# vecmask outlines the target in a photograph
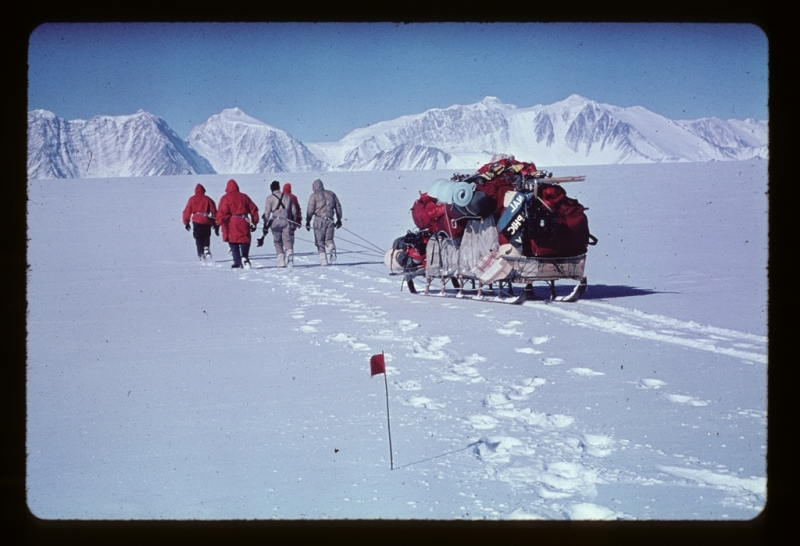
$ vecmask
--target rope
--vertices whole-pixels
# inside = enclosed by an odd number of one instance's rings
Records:
[[[371,245],[380,252],[383,253],[384,249],[381,248],[377,245],[369,241],[348,229],[343,226],[340,228],[352,234]]]
[[[358,250],[354,250],[345,248],[342,248],[343,251],[361,254],[369,255],[369,256],[382,258],[384,255],[383,251],[379,254],[372,249],[359,244],[340,237],[337,237],[338,240],[343,241],[347,243],[353,244],[362,248],[366,249],[367,252]],[[298,240],[310,243],[315,246],[315,241],[299,237],[295,235],[295,240]]]

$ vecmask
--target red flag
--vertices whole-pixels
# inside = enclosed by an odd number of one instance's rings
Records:
[[[385,362],[383,353],[379,354],[376,354],[371,357],[370,360],[371,377],[378,374],[385,374]]]

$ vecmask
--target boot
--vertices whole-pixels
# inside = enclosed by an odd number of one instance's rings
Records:
[[[320,252],[319,254],[320,262],[321,266],[325,266],[328,265],[328,264],[325,252]]]
[[[294,264],[293,259],[293,252],[291,251],[287,251],[286,256],[286,266],[291,269],[291,267],[292,269]]]
[[[242,267],[245,269],[250,269],[251,267],[251,265],[248,257],[242,257]]]
[[[333,265],[336,263],[336,258],[337,258],[335,245],[334,247],[333,245],[327,247],[327,259],[330,264]]]
[[[277,266],[278,268],[282,268],[286,267],[285,258],[284,253],[279,253],[281,254],[277,254]]]
[[[207,260],[213,259],[209,248],[208,246],[204,247],[204,255],[203,257]]]

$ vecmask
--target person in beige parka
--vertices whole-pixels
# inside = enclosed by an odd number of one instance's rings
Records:
[[[334,192],[324,189],[323,182],[317,178],[312,184],[312,193],[309,198],[306,215],[306,229],[310,231],[312,217],[314,221],[314,234],[315,242],[319,255],[321,265],[333,264],[336,260],[336,249],[334,241],[334,229],[342,227],[342,208],[337,196]],[[337,218],[334,223],[334,214]]]

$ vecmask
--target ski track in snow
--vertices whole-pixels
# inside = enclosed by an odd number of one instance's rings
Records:
[[[394,356],[387,352],[387,377],[393,377],[394,402],[416,411],[435,414],[448,403],[426,395],[426,385],[435,380],[477,386],[486,393],[461,425],[480,437],[471,447],[471,454],[485,465],[483,471],[471,473],[474,480],[492,479],[506,484],[514,491],[535,491],[537,499],[525,508],[499,510],[476,500],[486,518],[624,520],[634,516],[592,502],[598,497],[598,486],[611,483],[645,485],[672,483],[682,486],[714,487],[726,494],[722,504],[757,511],[765,504],[765,477],[742,478],[705,469],[661,465],[657,467],[658,478],[640,476],[605,465],[602,461],[627,450],[645,450],[666,455],[649,445],[642,445],[584,429],[577,417],[557,412],[536,411],[527,404],[539,389],[546,389],[550,381],[545,377],[531,377],[501,385],[482,376],[480,370],[487,358],[481,354],[460,355],[447,335],[430,335],[420,331],[419,324],[407,319],[394,320],[378,307],[344,294],[336,286],[336,282],[351,293],[358,289],[396,298],[396,283],[354,269],[332,266],[319,275],[319,270],[280,270],[268,267],[240,273],[239,279],[266,283],[298,294],[298,306],[287,313],[303,334],[321,336],[321,341],[350,351],[360,360],[377,351],[372,342],[389,342],[400,348],[402,357],[430,363],[428,377],[398,378],[403,372],[389,365]],[[563,305],[525,302],[552,313],[575,325],[718,353],[751,362],[765,363],[766,357],[756,351],[765,347],[766,338],[594,302]],[[661,391],[669,387],[663,380],[642,377],[632,388],[654,391],[668,403],[701,407],[711,402],[689,395]],[[516,353],[538,355],[542,366],[560,368],[568,362],[557,356],[547,356],[548,336],[529,337],[527,341],[539,348],[515,347]],[[498,323],[493,331],[514,341],[525,336],[523,322],[514,320]],[[585,381],[602,381],[604,373],[580,366],[566,369],[568,376]],[[330,307],[343,314],[341,320],[305,319],[312,306]],[[739,411],[740,416],[766,418],[761,412]],[[346,332],[364,332],[363,323],[371,325],[364,339]],[[490,311],[474,315],[484,320],[495,321]],[[342,284],[338,276],[353,276],[355,283]],[[348,322],[361,323],[362,327],[348,328]],[[693,459],[694,465],[711,466]],[[458,306],[447,302],[443,306]]]
[[[747,362],[766,364],[766,337],[676,319],[642,312],[600,302],[581,300],[570,306],[558,304],[543,304],[539,302],[524,302],[523,305],[532,305],[562,317],[564,321],[579,326],[654,341],[672,344],[737,358]]]

